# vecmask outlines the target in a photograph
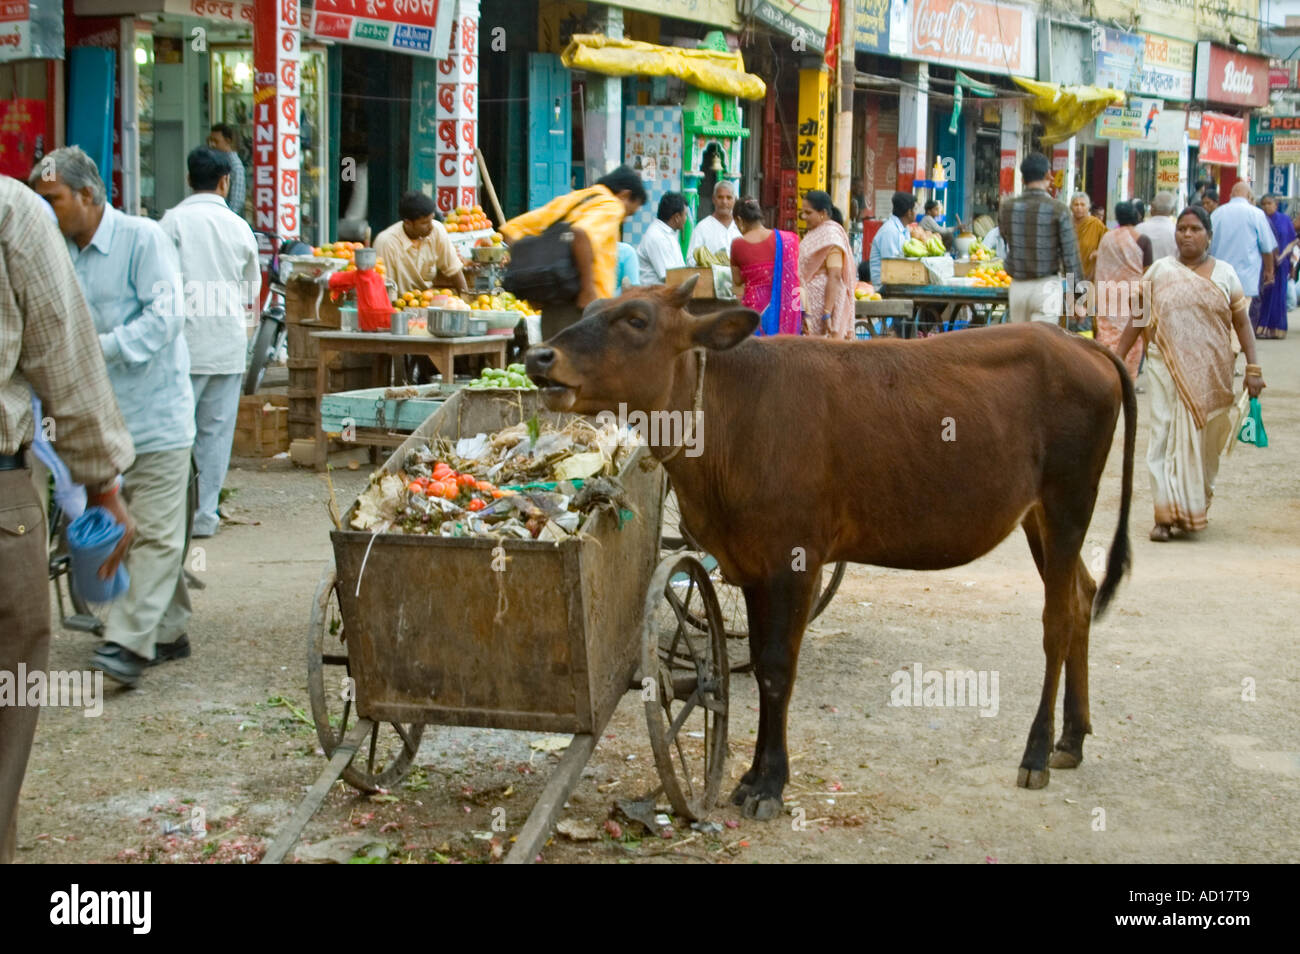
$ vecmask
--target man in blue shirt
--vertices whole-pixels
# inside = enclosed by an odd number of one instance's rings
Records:
[[[1267,218],[1263,212],[1252,204],[1250,186],[1243,180],[1239,180],[1232,188],[1230,201],[1214,209],[1211,216],[1213,233],[1209,251],[1211,255],[1232,265],[1241,283],[1244,295],[1252,299],[1258,298],[1262,287],[1273,284],[1274,272],[1273,251],[1277,249],[1277,242]]]
[[[187,631],[191,608],[182,570],[188,512],[187,489],[195,425],[189,354],[183,332],[185,323],[183,286],[174,247],[155,221],[125,214],[107,204],[105,187],[93,160],[78,147],[66,147],[49,152],[33,170],[28,182],[52,206],[95,324],[114,394],[135,446],[135,462],[123,474],[122,493],[136,521],[136,537],[126,559],[131,587],[110,609],[104,631],[105,644],[95,652],[91,665],[124,685],[135,685],[146,665],[190,655]]]
[[[882,258],[903,258],[903,246],[909,236],[908,224],[915,219],[915,198],[911,193],[899,191],[893,194],[892,203],[892,215],[879,229],[872,241],[869,263],[871,282],[878,290],[882,282]]]

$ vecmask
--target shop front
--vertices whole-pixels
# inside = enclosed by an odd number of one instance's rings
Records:
[[[1267,58],[1244,53],[1207,41],[1197,43],[1194,88],[1195,100],[1206,104],[1206,110],[1201,114],[1194,147],[1189,147],[1189,167],[1197,180],[1208,179],[1216,183],[1224,199],[1239,177],[1251,180],[1257,193],[1262,193],[1266,185],[1259,179],[1265,170],[1254,170],[1249,150],[1244,148],[1246,128],[1251,111],[1269,105],[1269,67]]]
[[[0,5],[0,89],[4,90],[5,98],[0,100],[0,173],[22,179],[51,146],[61,105],[56,74],[65,55],[61,0],[1,0]]]

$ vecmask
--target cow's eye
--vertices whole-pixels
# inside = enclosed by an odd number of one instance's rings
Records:
[[[630,326],[638,330],[643,330],[647,327],[647,323],[644,318],[637,316],[632,316],[627,319]]]

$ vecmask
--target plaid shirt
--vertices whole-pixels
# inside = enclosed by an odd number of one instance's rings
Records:
[[[61,236],[41,200],[29,187],[7,176],[0,176],[0,454],[13,455],[32,440],[34,432],[31,393],[34,389],[56,428],[50,440],[77,482],[96,486],[113,478],[133,463],[133,446],[115,398],[94,324]]]
[[[245,171],[242,161],[237,151],[232,151],[226,154],[230,161],[231,167],[229,190],[226,200],[227,205],[236,215],[243,216],[246,196]]]
[[[1012,199],[1004,200],[999,211],[999,230],[1009,252],[1003,265],[1014,280],[1026,280],[1061,274],[1072,277],[1072,282],[1078,282],[1084,275],[1079,253],[1076,233],[1069,210],[1064,204],[1053,199],[1044,189],[1031,189]]]

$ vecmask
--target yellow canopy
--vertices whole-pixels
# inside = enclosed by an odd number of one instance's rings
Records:
[[[740,53],[685,49],[623,39],[612,39],[599,34],[576,34],[560,56],[566,68],[583,70],[614,76],[644,75],[655,76],[675,76],[694,86],[710,92],[753,100],[765,98],[766,86],[760,77],[744,72],[743,58]]]
[[[1030,105],[1045,120],[1045,129],[1041,141],[1046,147],[1064,141],[1095,119],[1110,105],[1123,106],[1127,99],[1122,91],[1092,86],[1066,86],[1014,77],[1015,82],[1034,95]]]

